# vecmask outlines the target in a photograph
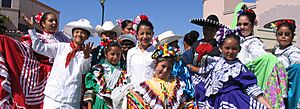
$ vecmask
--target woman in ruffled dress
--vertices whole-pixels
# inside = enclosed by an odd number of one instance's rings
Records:
[[[257,83],[262,89],[269,103],[275,108],[285,108],[284,98],[288,97],[287,96],[287,75],[285,69],[283,65],[275,56],[270,53],[267,53],[264,48],[264,46],[262,42],[259,38],[258,36],[254,35],[254,27],[256,23],[256,15],[254,11],[250,9],[246,9],[244,10],[240,10],[239,12],[237,25],[241,30],[242,37],[241,44],[241,50],[237,57],[239,58],[242,63],[246,65],[249,70],[250,70],[256,75],[258,83]]]
[[[300,108],[300,50],[297,46],[292,44],[292,41],[295,35],[295,31],[296,27],[295,21],[290,19],[284,19],[279,21],[278,21],[274,24],[276,28],[276,37],[278,44],[278,45],[273,52],[273,53],[277,58],[278,56],[278,60],[282,61],[288,73],[289,79],[288,101],[288,108],[291,109],[299,108]]]
[[[0,104],[0,108],[17,107],[31,108],[32,109],[37,108],[41,108],[43,105],[44,91],[52,66],[54,60],[47,57],[39,54],[33,51],[31,47],[32,41],[29,35],[25,35],[21,37],[20,42],[9,37],[4,35],[0,35],[0,61],[1,65],[0,72],[0,82],[2,83],[0,86],[0,101],[2,101]],[[38,38],[45,44],[55,43],[60,42],[71,42],[70,37],[60,31],[57,31],[58,26],[58,22],[57,17],[54,13],[47,12],[45,13],[39,13],[35,15],[34,19],[42,31],[42,33],[37,33]],[[22,16],[26,23],[30,21],[24,14]],[[36,93],[28,93],[33,91]]]

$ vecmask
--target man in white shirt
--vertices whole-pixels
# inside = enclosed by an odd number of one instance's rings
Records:
[[[79,109],[80,107],[81,94],[82,74],[86,73],[90,68],[91,59],[90,54],[92,50],[93,43],[88,43],[84,45],[85,40],[87,40],[91,34],[94,34],[94,30],[89,21],[85,19],[79,19],[81,20],[71,22],[66,25],[64,30],[68,34],[72,34],[74,40],[70,43],[65,43],[45,44],[41,43],[41,42],[36,34],[35,29],[33,29],[33,25],[32,21],[31,21],[26,18],[26,23],[31,29],[27,30],[30,36],[32,41],[32,48],[36,52],[54,59],[53,67],[45,88],[44,95],[45,93],[44,104],[44,109],[55,109],[60,108],[75,109]]]

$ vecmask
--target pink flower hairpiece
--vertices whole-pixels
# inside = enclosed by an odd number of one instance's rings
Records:
[[[117,24],[121,26],[122,26],[123,19],[120,19],[116,20]]]
[[[149,21],[148,16],[144,15],[139,15],[141,16],[137,16],[133,21],[133,25],[134,23],[133,27],[136,32],[137,26],[141,21],[148,21],[148,19]]]

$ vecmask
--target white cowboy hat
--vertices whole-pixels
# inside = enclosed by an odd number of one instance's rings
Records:
[[[64,30],[63,30],[67,35],[72,36],[73,36],[72,33],[72,29],[77,28],[81,28],[87,30],[92,36],[96,36],[95,30],[94,29],[92,25],[91,25],[89,20],[85,19],[81,18],[83,19],[79,19],[78,21],[73,21],[68,23],[64,26]]]
[[[136,37],[134,35],[128,34],[124,34],[126,35],[120,35],[119,39],[120,41],[127,40],[128,40],[134,43],[135,46],[137,42],[137,41]]]
[[[101,25],[97,25],[95,29],[98,35],[101,36],[101,33],[107,31],[113,31],[117,33],[117,37],[118,36],[121,34],[122,28],[119,26],[121,25],[115,24],[111,21],[105,21],[101,27]]]
[[[169,30],[169,31],[164,32],[157,36],[158,44],[160,45],[164,45],[166,42],[168,44],[179,39],[183,38],[183,36],[177,35],[174,34],[174,32]]]

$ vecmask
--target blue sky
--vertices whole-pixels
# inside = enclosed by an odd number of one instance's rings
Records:
[[[194,18],[202,18],[202,0],[105,0],[105,20],[110,20],[116,23],[116,20],[121,18],[124,19],[133,19],[137,16],[143,14],[147,15],[154,26],[155,37],[156,36],[165,31],[170,30],[174,31],[175,34],[184,35],[191,30],[196,30],[199,32],[201,31],[199,26],[189,23],[189,19]],[[99,24],[101,24],[101,8],[99,0],[38,0],[47,5],[60,11],[61,12],[60,16],[59,25],[60,30],[62,30],[65,24],[71,21],[77,20],[81,18],[85,18],[91,21],[91,22],[94,27]],[[90,41],[94,41],[98,46],[99,41],[99,37],[95,37],[90,39]]]

